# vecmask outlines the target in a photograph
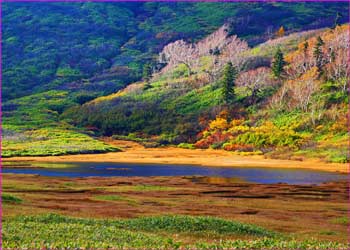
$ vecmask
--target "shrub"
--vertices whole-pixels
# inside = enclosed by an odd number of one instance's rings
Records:
[[[195,146],[193,144],[187,143],[181,143],[177,145],[177,147],[185,149],[195,149]]]

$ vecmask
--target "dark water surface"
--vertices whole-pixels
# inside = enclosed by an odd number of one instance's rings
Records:
[[[263,168],[258,167],[254,168],[248,167],[234,167],[230,168],[198,166],[190,165],[144,164],[105,163],[82,162],[84,163],[16,163],[16,167],[11,167],[3,168],[3,173],[32,174],[36,174],[44,176],[61,177],[95,177],[132,176],[201,176],[216,177],[237,178],[244,181],[268,184],[281,182],[291,184],[317,184],[332,181],[344,180],[348,177],[343,174],[322,171],[302,169]],[[22,165],[28,165],[25,167],[17,167]],[[43,168],[43,166],[49,167],[51,168]]]

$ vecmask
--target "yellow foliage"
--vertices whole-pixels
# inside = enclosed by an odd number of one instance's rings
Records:
[[[244,121],[244,119],[235,119],[231,121],[230,124],[231,127],[241,125]]]
[[[347,117],[345,116],[342,117],[330,127],[330,132],[335,133],[341,132],[345,132],[348,131]]]
[[[237,134],[246,132],[250,130],[250,127],[245,125],[240,125],[236,126],[233,126],[227,131],[234,134]]]
[[[229,125],[226,119],[219,117],[216,118],[216,119],[210,122],[209,126],[211,130],[224,130],[228,129]]]
[[[312,48],[314,48],[317,42],[317,37],[312,37],[298,44],[298,49],[295,51],[288,53],[284,58],[286,62],[291,63],[296,60],[300,54],[304,53],[304,43],[307,42],[308,44],[308,49],[310,53],[312,52]],[[322,39],[325,43],[326,44],[333,40],[337,37],[343,33],[348,32],[350,28],[349,24],[343,24],[345,25],[338,26],[333,30],[327,30],[320,35]]]
[[[317,67],[312,67],[312,68],[303,74],[299,79],[302,81],[313,80],[317,79],[318,75],[318,71]]]
[[[324,129],[324,126],[322,125],[317,126],[315,129],[318,131],[322,131],[320,130]]]

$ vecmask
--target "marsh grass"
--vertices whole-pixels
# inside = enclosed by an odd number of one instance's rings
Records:
[[[175,216],[168,216],[146,217],[131,219],[105,220],[72,218],[54,214],[35,216],[21,216],[3,219],[3,248],[65,248],[134,249],[219,249],[332,249],[346,249],[346,245],[330,242],[319,242],[314,240],[298,241],[257,226],[211,217]],[[226,238],[230,235],[248,237],[252,239],[238,239],[232,240]],[[207,235],[215,235],[221,238],[217,239],[208,242]],[[191,235],[193,239],[189,244],[188,240]],[[182,236],[187,236],[184,242]]]

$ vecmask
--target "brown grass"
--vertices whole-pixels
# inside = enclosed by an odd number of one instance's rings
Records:
[[[299,238],[315,237],[324,240],[347,242],[347,224],[334,223],[337,219],[346,217],[348,212],[349,188],[346,182],[340,182],[315,185],[259,184],[245,183],[225,180],[220,182],[220,178],[202,178],[192,179],[188,177],[120,177],[104,178],[100,177],[80,178],[58,178],[29,175],[4,174],[3,181],[3,192],[11,194],[24,200],[21,204],[3,204],[3,213],[5,217],[23,214],[38,214],[52,212],[72,216],[100,218],[126,218],[151,215],[170,214],[205,215],[216,216],[259,225],[277,231],[294,234]],[[123,198],[109,201],[98,197],[111,195]],[[154,188],[142,190],[134,187],[145,185]],[[325,229],[336,233],[329,235],[322,233]]]

